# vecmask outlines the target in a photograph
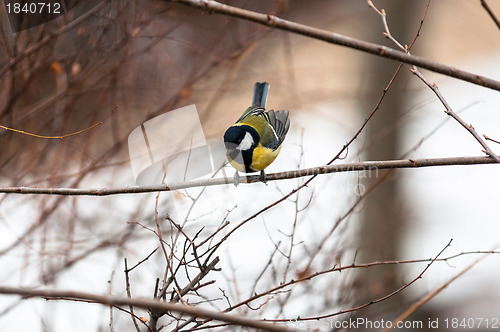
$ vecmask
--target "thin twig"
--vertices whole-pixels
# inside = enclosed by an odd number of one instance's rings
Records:
[[[369,0],[367,2],[369,6],[370,7],[376,11],[382,18],[383,23],[385,31],[384,36],[386,37],[394,43],[399,48],[406,53],[408,53],[408,48],[402,45],[394,38],[390,32],[387,21],[387,17],[386,13],[384,9],[380,10],[374,6],[373,2]]]
[[[432,299],[438,294],[452,283],[487,257],[489,255],[484,255],[477,259],[462,270],[450,279],[438,287],[427,294],[422,298],[415,303],[411,305],[408,309],[393,321],[389,328],[384,329],[383,332],[387,332],[396,326],[398,322],[405,320],[407,317],[413,313],[419,308]]]
[[[281,241],[276,244],[275,243],[275,248],[273,252],[271,254],[267,262],[262,270],[257,276],[254,281],[253,285],[250,292],[250,296],[252,296],[257,293],[256,292],[257,285],[265,273],[272,264],[273,259],[276,253],[279,252],[279,247],[281,243]],[[229,302],[228,300],[229,307],[230,306],[231,306]]]
[[[489,6],[486,2],[485,0],[481,0],[481,4],[482,6],[487,12],[494,22],[498,28],[499,30],[500,28],[500,22],[498,18],[495,15]]]
[[[110,328],[110,332],[115,332],[114,328],[113,317],[113,306],[109,306],[110,316],[109,326]],[[108,282],[108,295],[111,295],[112,293],[112,282],[114,274],[115,271],[113,270],[111,274],[110,278]]]
[[[498,144],[500,144],[500,141],[493,139],[483,134],[483,135],[486,141],[487,140],[488,140]]]
[[[130,268],[128,270],[126,266],[125,272],[127,272],[127,273],[133,270],[140,265],[146,261],[157,251],[159,247],[156,247],[154,250],[143,259],[141,260],[133,266]]]
[[[420,35],[421,30],[423,26],[430,4],[431,0],[428,0],[425,8],[424,13],[421,19],[419,27],[417,30],[417,32],[414,37],[412,41],[408,47],[407,46],[407,51],[409,54],[409,51],[413,46],[417,39]]]
[[[455,113],[442,95],[436,84],[430,84],[415,66],[414,66],[409,70],[429,87],[436,95],[446,109],[445,113],[453,118],[462,125],[465,129],[469,131],[473,136],[481,145],[485,149],[485,153],[489,155],[492,158],[498,163],[500,163],[500,159],[489,147],[486,143],[475,130],[472,125],[467,124]],[[378,10],[373,4],[370,0],[368,0],[368,5],[373,9],[381,16],[384,26],[385,30],[384,34],[400,48],[404,51],[409,54],[409,50],[407,47],[403,47],[395,38],[393,38],[388,27],[386,14],[384,10]],[[421,22],[421,26],[424,19],[430,2],[428,2],[424,16]]]
[[[104,7],[109,4],[109,1],[103,1],[97,5],[84,14],[55,31],[55,32],[47,34],[43,39],[27,48],[21,52],[15,57],[9,60],[5,65],[0,68],[0,78],[10,69],[19,63],[23,59],[42,48],[45,45],[65,32],[73,28],[88,18],[96,13]]]
[[[273,294],[298,283],[309,281],[323,275],[354,269],[364,269],[371,268],[376,266],[395,265],[422,263],[428,262],[427,268],[431,263],[440,262],[447,262],[453,259],[466,255],[489,254],[487,255],[500,254],[500,252],[492,250],[490,251],[475,251],[463,252],[446,257],[438,258],[439,255],[434,258],[406,260],[386,261],[380,261],[361,264],[353,262],[349,265],[339,266],[335,266],[329,269],[317,272],[298,278],[293,279],[289,281],[281,283],[279,285],[259,293],[255,293],[250,297],[242,301],[227,308],[222,312],[229,312],[235,309],[265,296]],[[344,311],[336,314],[346,313]]]
[[[147,321],[145,318],[141,317],[136,314],[129,311],[122,307],[118,306],[114,306],[114,308],[115,308],[130,315],[134,316],[136,320],[142,323],[149,332],[154,332],[148,324],[146,323]]]
[[[415,75],[434,92],[437,97],[446,109],[445,113],[450,116],[454,119],[472,135],[480,144],[484,148],[484,152],[498,163],[500,163],[500,158],[495,154],[481,137],[476,131],[472,125],[468,124],[460,117],[456,114],[447,102],[441,93],[439,89],[435,83],[431,84],[430,82],[426,80],[424,76],[419,72],[417,68],[412,68],[411,72]]]
[[[100,125],[118,109],[118,106],[115,106],[112,111],[101,120],[86,128],[78,131],[67,134],[55,136],[48,136],[36,134],[17,129],[12,128],[1,125],[0,124],[0,128],[10,131],[25,135],[43,139],[62,139],[80,134],[86,131],[90,130],[99,125]]]
[[[129,272],[132,269],[128,269],[127,263],[127,259],[125,257],[124,260],[124,268],[126,287],[127,298],[132,298],[131,293],[129,276]],[[138,324],[136,320],[136,317],[134,313],[133,306],[131,305],[130,304],[129,309],[131,314],[132,320],[137,332],[141,332],[141,331]]]
[[[211,263],[201,269],[198,275],[185,287],[181,290],[179,292],[177,296],[174,296],[173,300],[174,302],[179,300],[196,286],[210,271],[215,270],[216,270],[216,265],[217,265],[219,261],[219,257],[215,257]]]
[[[319,316],[309,317],[299,317],[293,320],[298,321],[318,320],[353,312],[358,311],[374,304],[379,303],[388,299],[404,290],[414,283],[418,280],[422,278],[423,275],[430,267],[439,257],[451,244],[452,238],[448,243],[430,262],[421,272],[421,273],[412,280],[394,291],[382,297],[359,306],[353,308],[340,311]],[[290,321],[290,319],[277,319],[275,320],[269,320],[267,321],[279,322],[283,322]]]

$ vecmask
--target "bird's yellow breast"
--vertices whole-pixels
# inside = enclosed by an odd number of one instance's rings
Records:
[[[226,154],[229,162],[237,171],[242,172],[246,172],[245,167],[245,165],[234,160]]]
[[[259,144],[253,151],[252,162],[252,168],[256,171],[260,171],[264,169],[272,163],[276,159],[281,149],[281,145],[278,149],[274,150],[264,147]]]

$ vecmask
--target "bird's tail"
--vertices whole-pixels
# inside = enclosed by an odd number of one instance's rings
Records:
[[[269,90],[270,86],[269,83],[265,82],[256,82],[254,86],[254,93],[253,95],[252,106],[256,106],[260,107],[265,108],[266,103]]]

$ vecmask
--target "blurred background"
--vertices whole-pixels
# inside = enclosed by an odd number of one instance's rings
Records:
[[[39,135],[60,136],[88,128],[115,110],[101,125],[65,139],[44,139],[0,129],[0,186],[103,188],[135,186],[127,143],[129,134],[143,123],[169,111],[195,104],[207,142],[221,142],[223,133],[250,104],[254,82],[268,81],[271,86],[267,108],[290,110],[291,128],[278,159],[267,169],[268,173],[323,165],[332,159],[374,110],[399,63],[235,18],[164,1],[106,1],[78,1],[66,15],[41,25],[13,34],[3,5],[1,9],[0,68],[0,125]],[[494,250],[499,244],[498,165],[481,165],[334,174],[319,176],[297,194],[246,223],[215,249],[210,247],[242,221],[304,183],[304,178],[239,186],[228,185],[162,193],[92,197],[1,194],[0,203],[0,285],[72,289],[126,296],[124,257],[131,266],[149,257],[129,274],[132,296],[153,297],[156,277],[165,280],[169,263],[187,267],[179,270],[179,283],[190,280],[197,270],[179,258],[187,251],[184,236],[195,238],[220,258],[220,271],[211,271],[207,278],[215,283],[188,295],[189,303],[220,311],[285,282],[344,265],[432,258],[454,239],[441,258],[465,252]],[[336,163],[393,159],[480,156],[482,148],[472,136],[450,118],[432,92],[404,65],[367,127]],[[428,261],[332,272],[260,298],[232,311],[252,317],[283,320],[332,314],[382,298],[416,278],[427,265]],[[411,53],[484,76],[500,80],[500,32],[479,1],[443,0],[431,2]],[[109,308],[86,303],[19,299],[0,295],[0,330],[23,330],[36,331],[108,331],[111,324],[117,332],[135,329],[129,314],[115,310],[111,323]],[[224,3],[395,48],[383,34],[382,18],[364,1],[280,1],[229,1]],[[407,319],[426,322],[430,319],[500,319],[499,282],[500,258],[492,254]],[[422,70],[429,82],[436,82],[451,107],[481,134],[500,140],[500,93]],[[435,262],[418,281],[389,299],[355,312],[324,318],[327,323],[360,317],[393,320],[413,303],[447,281],[481,255],[469,253],[444,262]],[[385,9],[391,34],[403,45],[410,45],[418,30],[428,2],[421,1],[374,0],[377,9]],[[312,320],[298,327],[331,331],[333,326]],[[180,320],[175,317],[161,317],[166,330],[173,330]],[[487,4],[500,17],[500,3],[490,0]],[[165,218],[169,216],[183,228],[183,235]],[[158,219],[162,224],[163,242],[158,239]],[[158,250],[150,255],[162,243],[172,255]],[[487,142],[494,151],[500,151],[498,144]],[[232,177],[234,170],[228,167],[224,170]],[[146,310],[137,315],[149,318]]]

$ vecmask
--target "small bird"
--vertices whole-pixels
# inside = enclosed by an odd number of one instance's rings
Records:
[[[275,160],[279,153],[283,142],[290,127],[289,112],[284,110],[276,111],[273,110],[265,111],[265,106],[270,85],[266,82],[257,82],[254,87],[254,91],[252,103],[236,122],[236,123],[227,129],[224,135],[224,141],[226,149],[226,155],[230,164],[237,170],[234,177],[234,183],[236,187],[239,182],[239,176],[238,171],[248,173],[256,172],[260,171],[260,178],[262,182],[266,182],[264,170],[267,167]]]

